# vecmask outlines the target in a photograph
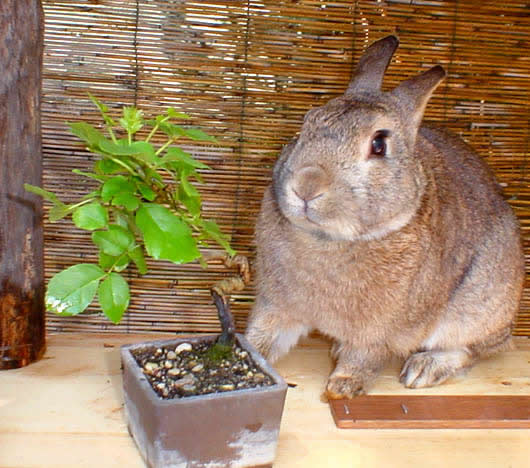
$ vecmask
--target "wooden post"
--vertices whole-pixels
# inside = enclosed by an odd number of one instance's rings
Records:
[[[43,13],[40,0],[0,0],[0,370],[24,366],[40,358],[45,350],[45,331],[43,258],[42,205],[40,199],[24,190],[23,183],[41,185],[41,151],[40,118],[41,78],[43,44]]]

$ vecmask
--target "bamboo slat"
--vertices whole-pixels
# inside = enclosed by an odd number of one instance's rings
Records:
[[[448,76],[428,105],[427,118],[446,125],[475,147],[494,170],[521,222],[526,255],[530,260],[530,186],[529,149],[530,127],[530,4],[524,1],[402,0],[370,1],[340,0],[43,0],[46,18],[43,120],[44,188],[60,192],[65,201],[74,200],[91,183],[70,174],[72,167],[88,168],[91,158],[68,132],[64,121],[97,121],[97,114],[87,98],[88,89],[113,108],[136,103],[148,114],[172,105],[192,115],[193,124],[203,126],[220,140],[219,146],[189,145],[185,148],[214,169],[204,175],[207,184],[203,190],[206,216],[214,218],[232,236],[235,249],[254,258],[253,228],[263,192],[270,179],[270,171],[281,147],[295,135],[306,111],[345,91],[353,68],[368,43],[393,32],[402,40],[383,85],[388,89],[407,77],[438,63],[448,70]],[[206,272],[196,265],[178,267],[168,264],[152,264],[149,274],[140,278],[134,270],[130,274],[134,296],[127,316],[119,327],[111,326],[96,312],[73,318],[47,317],[50,331],[217,331],[216,316],[207,291],[212,282],[226,274],[221,264]],[[45,225],[47,277],[93,253],[88,236],[64,222]],[[233,299],[237,325],[242,330],[253,298],[252,285]],[[515,334],[530,335],[530,293],[526,288]]]

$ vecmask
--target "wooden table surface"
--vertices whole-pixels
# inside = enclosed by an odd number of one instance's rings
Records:
[[[138,468],[144,465],[128,433],[123,416],[119,345],[157,338],[161,335],[109,335],[63,334],[48,337],[48,350],[44,359],[23,369],[0,372],[0,468],[61,468],[105,468],[109,467]],[[375,467],[465,467],[530,468],[530,430],[520,429],[405,430],[401,429],[336,429],[328,407],[321,396],[331,366],[327,341],[313,338],[306,340],[275,366],[288,382],[297,386],[289,389],[283,418],[275,467],[360,467],[364,468]],[[518,349],[480,363],[464,377],[459,377],[437,388],[425,390],[406,390],[396,381],[400,363],[391,364],[376,381],[370,394],[495,394],[526,395],[530,394],[530,340],[521,337],[517,342]]]

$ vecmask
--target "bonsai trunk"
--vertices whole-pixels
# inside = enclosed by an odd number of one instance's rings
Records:
[[[0,241],[0,370],[24,366],[41,357],[45,348],[45,325],[44,302],[42,210],[40,198],[24,191],[23,183],[41,185],[41,152],[40,119],[41,76],[43,43],[43,11],[39,0],[1,0],[0,5]]]
[[[221,326],[221,333],[217,341],[218,344],[226,346],[231,346],[234,344],[235,336],[235,327],[229,305],[229,298],[224,298],[212,289],[211,293],[218,312],[218,315]]]
[[[218,251],[203,252],[203,256],[206,261],[217,260],[221,260],[229,268],[235,266],[238,268],[238,273],[233,276],[217,282],[211,289],[211,294],[218,313],[221,329],[221,333],[217,341],[219,345],[231,347],[235,341],[235,326],[229,304],[230,296],[233,292],[243,290],[250,280],[250,270],[248,260],[244,255],[237,255],[230,257],[226,252]]]

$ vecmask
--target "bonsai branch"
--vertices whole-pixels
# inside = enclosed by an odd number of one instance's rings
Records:
[[[208,250],[206,251],[201,251],[203,259],[207,262],[219,260],[228,268],[231,268],[237,265],[238,271],[238,276],[243,281],[244,285],[239,290],[243,289],[245,285],[250,282],[250,269],[248,260],[246,256],[238,254],[231,257],[225,250]]]
[[[217,343],[225,345],[232,345],[235,338],[235,327],[229,304],[231,294],[237,291],[243,290],[250,280],[250,270],[248,260],[244,255],[237,255],[230,257],[226,252],[220,251],[209,251],[203,253],[203,257],[206,262],[216,260],[221,260],[227,268],[237,266],[238,270],[237,274],[231,277],[216,282],[211,289],[211,294],[218,312],[219,319],[222,331]]]

